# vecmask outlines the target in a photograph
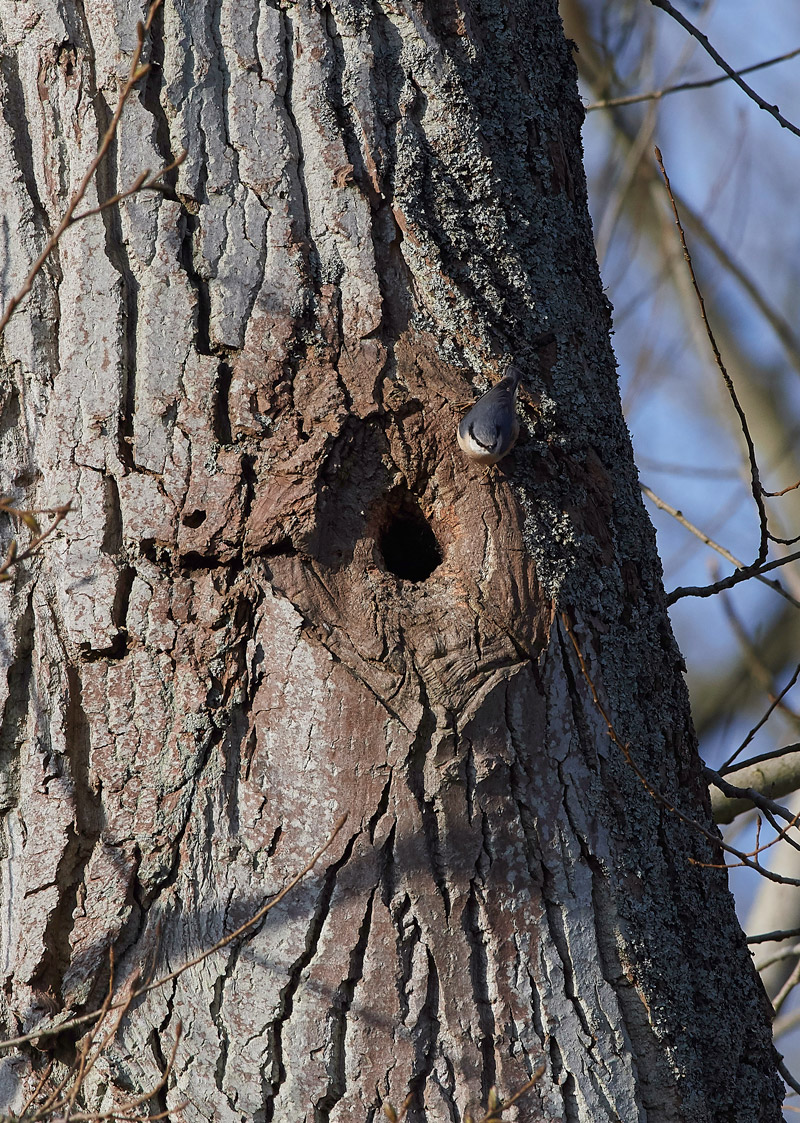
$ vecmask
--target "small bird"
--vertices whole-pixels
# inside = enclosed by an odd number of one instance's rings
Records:
[[[471,459],[479,463],[490,465],[496,463],[511,450],[518,438],[520,427],[516,412],[516,397],[522,373],[518,367],[511,366],[503,378],[476,402],[462,420],[457,429],[457,440],[462,451]]]

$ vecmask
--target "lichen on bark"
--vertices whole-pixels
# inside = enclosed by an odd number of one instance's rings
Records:
[[[80,1013],[102,998],[113,945],[119,985],[150,960],[168,972],[234,929],[295,874],[347,810],[348,825],[305,881],[251,934],[137,1001],[86,1089],[104,1111],[157,1079],[178,1021],[184,1033],[163,1105],[193,1120],[367,1120],[411,1094],[409,1120],[459,1120],[497,1085],[508,1096],[545,1063],[520,1119],[777,1120],[780,1115],[767,1009],[744,944],[714,848],[652,800],[608,737],[558,614],[565,612],[616,727],[659,788],[692,817],[709,820],[687,703],[617,392],[607,310],[594,260],[580,152],[581,103],[554,2],[378,4],[204,0],[167,4],[154,25],[150,72],[88,203],[111,195],[130,174],[188,152],[171,193],[140,195],[70,230],[4,339],[1,490],[23,500],[75,503],[63,533],[0,594],[3,676],[3,1017],[9,1035],[36,1029],[56,1004]],[[136,34],[130,7],[27,1],[2,10],[4,111],[0,118],[0,191],[5,215],[4,296],[13,290],[95,151]],[[524,367],[523,439],[493,476],[463,461],[454,441],[457,404],[491,382],[512,358]],[[34,1050],[4,1059],[2,1094],[17,1103]],[[424,576],[397,575],[403,545]]]

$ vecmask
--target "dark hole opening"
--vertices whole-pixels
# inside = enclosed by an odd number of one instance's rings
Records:
[[[404,493],[393,500],[378,542],[387,570],[402,579],[417,582],[425,580],[442,561],[442,553],[433,532],[416,502],[410,494]]]
[[[183,525],[189,528],[197,528],[204,522],[207,516],[205,510],[197,509],[183,516],[182,521]]]

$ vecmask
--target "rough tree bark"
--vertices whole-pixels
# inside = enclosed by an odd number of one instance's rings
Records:
[[[188,148],[173,197],[149,193],[71,228],[3,340],[2,489],[20,504],[75,502],[61,533],[2,590],[2,1014],[9,1035],[47,1025],[55,1008],[83,1013],[101,1000],[114,947],[120,983],[155,955],[158,972],[176,967],[244,920],[303,865],[346,810],[347,825],[309,877],[252,934],[138,1001],[87,1088],[88,1103],[107,1109],[158,1078],[179,1020],[185,1032],[163,1108],[186,1102],[185,1120],[369,1120],[413,1091],[409,1120],[457,1121],[496,1084],[506,1096],[547,1066],[517,1117],[542,1120],[773,1121],[781,1118],[767,1007],[735,919],[718,851],[650,796],[609,737],[560,614],[570,622],[603,705],[649,779],[689,816],[710,822],[677,651],[667,620],[651,528],[640,502],[608,338],[610,320],[593,253],[580,148],[581,107],[554,0],[372,1],[169,0],[155,23],[152,71],[128,109],[90,205]],[[5,0],[0,11],[2,293],[14,292],[98,147],[134,45],[139,4]],[[493,381],[512,357],[525,368],[524,437],[499,472],[470,467],[455,446],[456,405]],[[3,1056],[2,1100],[16,1104],[43,1053],[27,1046]]]

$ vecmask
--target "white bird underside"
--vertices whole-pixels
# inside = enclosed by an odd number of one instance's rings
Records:
[[[521,373],[517,368],[511,368],[510,372],[494,387],[482,396],[464,417],[457,429],[457,440],[460,448],[471,459],[482,464],[494,464],[509,452],[518,438],[520,427],[516,414],[516,399]]]

